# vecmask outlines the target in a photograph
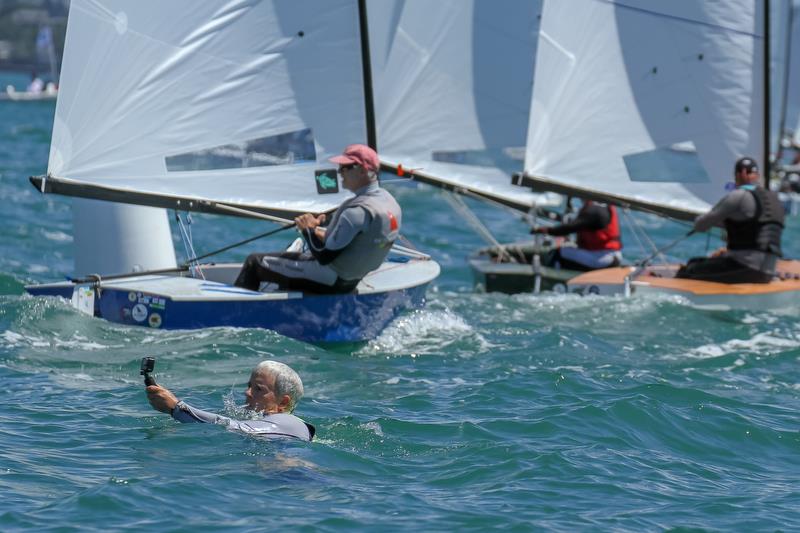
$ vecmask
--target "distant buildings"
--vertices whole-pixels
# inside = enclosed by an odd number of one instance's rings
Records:
[[[47,78],[56,77],[60,67],[69,4],[69,0],[0,0],[0,70],[37,71]]]

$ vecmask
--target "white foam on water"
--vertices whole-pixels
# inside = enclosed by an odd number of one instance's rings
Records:
[[[0,337],[4,339],[8,344],[6,345],[12,346],[16,345],[22,342],[26,338],[22,335],[14,332],[10,330],[5,330]]]
[[[567,365],[565,366],[558,366],[553,368],[552,370],[557,371],[565,371],[577,373],[582,374],[585,372],[585,368],[583,366]]]
[[[75,348],[86,351],[105,350],[113,348],[122,348],[124,345],[105,345],[94,341],[90,341],[85,337],[78,335],[74,335],[72,339],[68,340],[62,340],[56,337],[50,342],[53,347],[66,348]]]
[[[419,377],[394,376],[381,382],[390,385],[397,385],[402,383],[402,389],[404,394],[411,388],[420,388],[429,390],[434,395],[444,390],[458,390],[467,387],[479,387],[485,385],[485,381],[479,380],[467,380],[460,377],[449,377],[440,379],[418,378]],[[518,370],[512,369],[511,372],[515,372]]]
[[[621,295],[605,296],[594,295],[560,294],[546,292],[538,295],[532,294],[526,294],[514,295],[509,301],[509,305],[514,306],[509,310],[511,319],[518,321],[523,321],[533,319],[541,320],[542,315],[558,319],[566,318],[572,323],[595,318],[605,320],[610,313],[619,319],[629,315],[638,315],[656,310],[665,304],[678,305],[684,305],[689,302],[681,296],[662,293],[640,294],[627,298]]]
[[[377,421],[372,421],[360,425],[359,427],[369,431],[373,433],[378,436],[383,437],[384,434],[380,425]]]
[[[20,334],[10,330],[6,330],[1,336],[4,341],[6,341],[6,346],[15,347],[21,346],[44,347],[49,347],[51,344],[42,337]]]
[[[237,392],[232,386],[231,390],[223,395],[223,414],[229,417],[240,420],[245,419],[257,419],[261,416],[257,412],[247,409],[247,405],[239,403],[242,398],[242,392]]]
[[[62,339],[56,335],[49,340],[41,336],[26,334],[22,334],[11,330],[7,330],[0,335],[0,346],[15,347],[26,346],[36,348],[59,348],[76,349],[84,351],[91,351],[106,350],[124,347],[120,344],[104,344],[94,341],[90,341],[87,337],[76,332],[68,339]]]
[[[776,324],[779,320],[778,316],[766,314],[746,314],[741,320],[742,323],[747,324],[752,324],[757,325],[762,324]]]
[[[800,339],[796,335],[792,338],[788,338],[773,331],[757,333],[749,339],[734,339],[718,344],[706,344],[688,351],[683,357],[698,359],[706,359],[724,356],[735,353],[740,353],[758,355],[767,355],[800,347]]]
[[[73,242],[73,237],[65,232],[59,231],[48,231],[44,230],[42,233],[46,239],[56,242]]]
[[[445,347],[458,343],[467,343],[471,345],[470,353],[483,353],[491,347],[487,340],[460,316],[448,310],[435,310],[425,309],[403,316],[395,321],[377,337],[356,353],[360,355],[372,355],[380,353],[401,354],[409,354],[413,357],[423,354],[440,353]]]

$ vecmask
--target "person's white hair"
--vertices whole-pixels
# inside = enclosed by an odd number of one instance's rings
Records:
[[[276,399],[280,400],[284,395],[288,395],[290,399],[288,408],[288,412],[293,412],[299,400],[303,397],[304,391],[302,380],[296,372],[286,364],[276,361],[270,360],[266,360],[261,362],[253,369],[253,373],[271,375],[275,375],[275,388],[274,392]]]

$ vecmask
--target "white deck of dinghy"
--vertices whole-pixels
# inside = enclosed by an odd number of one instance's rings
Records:
[[[241,264],[220,264],[207,267],[207,279],[161,275],[154,275],[101,281],[101,288],[152,294],[178,301],[223,301],[284,300],[303,297],[303,293],[295,291],[256,292],[223,283],[213,279],[228,278],[233,279],[240,268]],[[384,262],[379,269],[369,273],[359,284],[357,288],[358,294],[369,294],[410,288],[429,282],[438,276],[441,267],[434,261],[424,260],[413,260],[404,263],[394,262]]]

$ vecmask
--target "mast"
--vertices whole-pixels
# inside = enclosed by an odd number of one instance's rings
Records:
[[[771,172],[770,165],[770,96],[770,27],[770,0],[765,0],[763,4],[764,35],[763,40],[764,44],[763,48],[764,88],[764,119],[763,142],[764,164],[765,173],[764,176],[764,184],[765,188],[769,189]]]
[[[366,7],[366,0],[358,0],[359,20],[361,39],[362,67],[364,91],[365,116],[367,124],[367,144],[372,148],[377,151],[377,141],[373,93],[372,80],[372,73],[369,40],[368,21]]]
[[[785,53],[783,69],[783,83],[781,103],[780,120],[777,142],[776,159],[779,163],[782,158],[783,154],[783,137],[785,129],[788,101],[788,94],[790,74],[790,65],[792,36],[794,25],[795,12],[793,0],[788,0],[789,15],[787,23],[788,27],[785,45]]]

